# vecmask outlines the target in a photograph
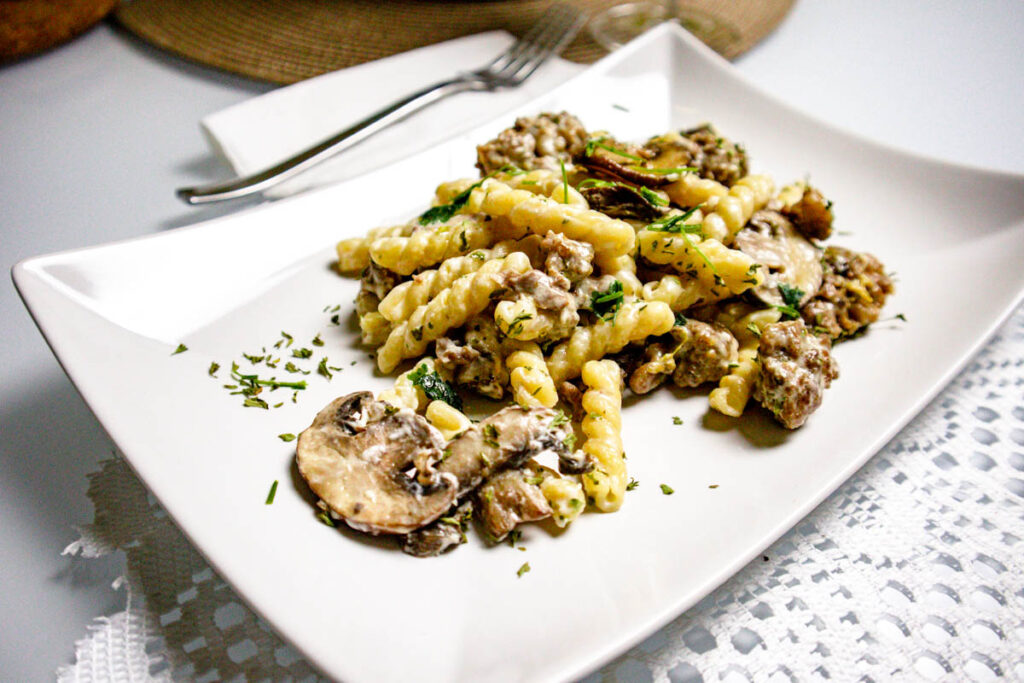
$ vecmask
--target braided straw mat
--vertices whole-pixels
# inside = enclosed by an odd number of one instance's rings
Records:
[[[480,2],[413,0],[129,0],[119,6],[114,14],[123,26],[145,40],[178,55],[237,74],[282,84],[293,82],[431,44],[489,30],[503,29],[520,36],[543,15],[551,0],[495,0]],[[689,0],[679,3],[685,13],[690,11],[695,20],[682,22],[726,58],[733,58],[750,48],[781,21],[795,0]],[[605,51],[584,29],[562,55],[570,60],[589,64],[604,55]],[[613,0],[578,0],[572,3],[593,15],[618,3]],[[707,23],[700,18],[713,17],[713,30],[701,30]]]

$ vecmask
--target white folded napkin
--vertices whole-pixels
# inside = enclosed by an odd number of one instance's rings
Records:
[[[223,156],[240,176],[262,170],[334,134],[413,91],[466,70],[481,66],[512,44],[514,37],[507,32],[495,31],[465,37],[315,77],[248,100],[208,116],[201,121],[201,127],[214,151]],[[367,172],[466,131],[541,94],[580,71],[585,67],[553,57],[520,87],[491,93],[464,93],[442,100],[325,163],[265,192],[269,197],[280,197]]]

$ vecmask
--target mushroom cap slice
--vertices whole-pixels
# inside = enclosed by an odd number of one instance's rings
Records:
[[[423,465],[441,460],[445,442],[440,432],[420,416],[406,409],[397,411],[376,399],[368,392],[358,392],[337,399],[320,411],[309,428],[301,433],[297,441],[296,458],[299,471],[313,492],[327,505],[331,512],[355,529],[375,534],[404,534],[428,524],[446,512],[456,500],[458,483],[452,474],[438,473],[429,486],[424,486],[411,474],[414,464]]]
[[[736,234],[734,246],[762,266],[763,283],[751,291],[757,298],[770,305],[787,305],[780,291],[780,284],[800,290],[801,294],[797,308],[808,302],[818,291],[822,284],[823,272],[821,261],[822,251],[796,230],[792,223],[779,212],[768,210],[755,212],[747,226]]]
[[[479,423],[475,424],[449,443],[446,459],[436,468],[441,475],[453,475],[457,480],[460,497],[476,488],[498,470],[517,467],[527,460],[547,450],[559,457],[568,451],[565,442],[570,432],[567,420],[559,412],[544,408],[524,408],[510,405]]]

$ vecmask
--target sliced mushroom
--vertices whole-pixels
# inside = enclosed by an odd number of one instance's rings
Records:
[[[613,218],[628,219],[635,219],[645,221],[652,221],[664,215],[668,209],[668,199],[657,198],[653,201],[663,200],[664,206],[653,203],[650,195],[651,191],[646,188],[642,191],[632,186],[621,183],[610,183],[587,187],[583,187],[580,191],[592,209],[599,211]]]
[[[652,167],[650,159],[656,153],[634,144],[619,142],[606,136],[591,139],[583,154],[577,157],[574,161],[596,175],[629,182],[639,186],[658,187],[679,179],[679,174],[658,172],[657,168],[668,168],[668,166]]]
[[[463,496],[477,487],[499,469],[518,467],[526,460],[546,451],[559,455],[567,450],[564,442],[569,434],[567,422],[559,412],[542,408],[523,409],[516,405],[505,408],[463,432],[460,436],[449,443],[444,459],[437,468],[441,476],[454,476],[458,482],[458,497]]]
[[[520,523],[540,520],[551,516],[552,509],[539,484],[543,479],[543,475],[538,473],[536,468],[525,466],[517,468],[505,470],[492,476],[476,491],[475,496],[481,520],[489,539],[496,542],[501,540]]]
[[[469,499],[433,522],[404,536],[402,540],[402,552],[418,557],[432,557],[437,556],[454,547],[466,542],[466,536],[465,532],[471,520],[473,508]]]
[[[808,301],[816,294],[822,283],[823,269],[820,261],[822,252],[796,230],[792,223],[777,211],[763,210],[755,213],[747,226],[736,235],[734,246],[752,258],[760,266],[764,279],[761,285],[751,290],[755,296],[770,305],[790,305],[797,309]],[[799,302],[786,301],[781,293],[780,284],[799,292]]]
[[[439,517],[452,506],[457,497],[458,483],[452,473],[434,472],[431,483],[425,485],[413,475],[415,469],[423,476],[442,456],[445,442],[439,431],[420,416],[408,410],[396,411],[385,403],[375,400],[369,392],[358,392],[335,400],[318,413],[311,426],[300,434],[297,444],[296,458],[299,471],[311,489],[333,513],[355,529],[375,534],[403,534],[426,525]]]

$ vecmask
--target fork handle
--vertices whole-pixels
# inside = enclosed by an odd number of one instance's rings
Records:
[[[487,83],[464,75],[437,83],[417,91],[329,138],[271,167],[259,172],[227,181],[202,186],[179,188],[176,193],[179,198],[192,205],[197,205],[244,197],[267,189],[318,165],[365,140],[383,129],[440,100],[454,94],[467,91],[488,89]]]

